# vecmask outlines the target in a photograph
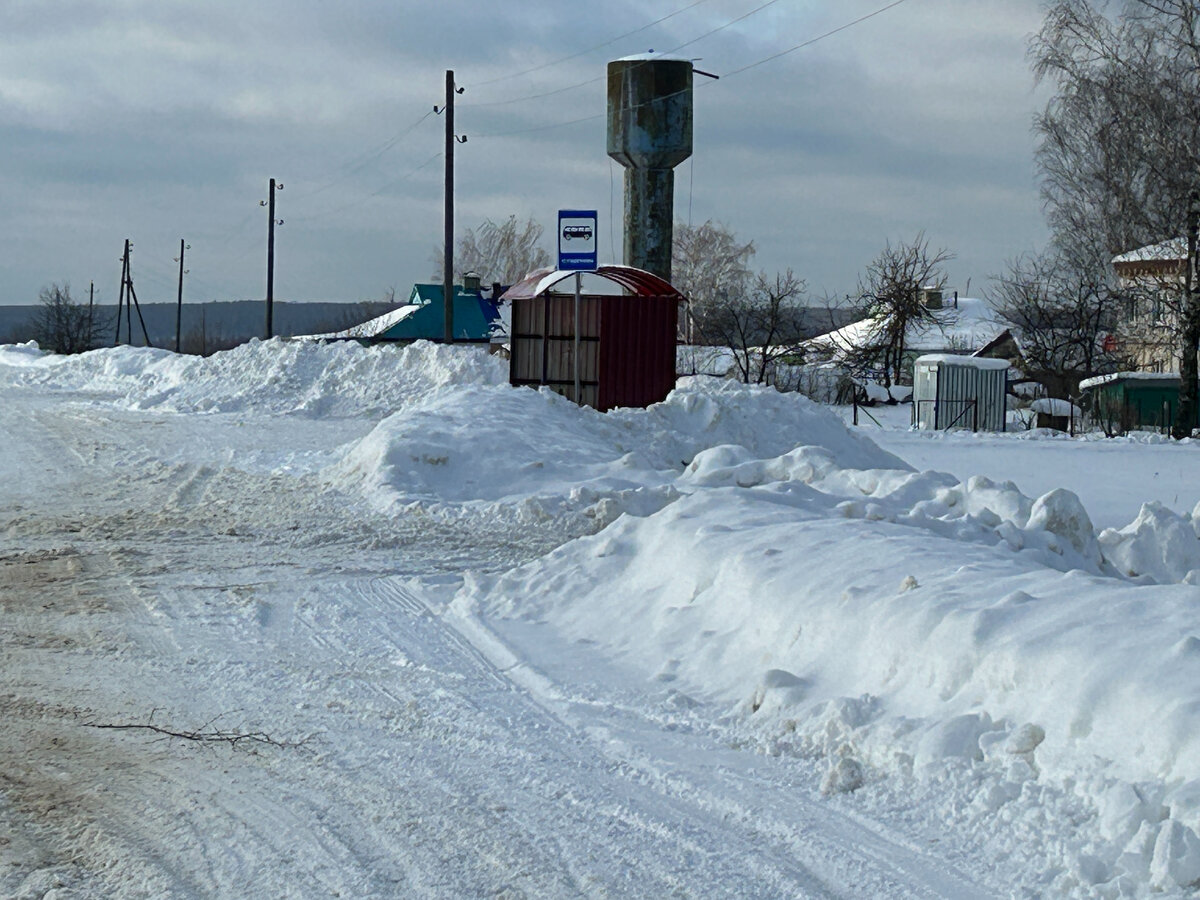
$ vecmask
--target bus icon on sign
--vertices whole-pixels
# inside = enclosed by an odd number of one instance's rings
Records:
[[[559,270],[578,271],[594,271],[597,267],[597,214],[595,210],[575,210],[559,210],[558,219],[558,266]]]

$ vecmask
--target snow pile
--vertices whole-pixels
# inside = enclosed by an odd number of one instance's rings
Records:
[[[15,367],[37,366],[40,361],[53,358],[53,357],[41,351],[37,342],[32,340],[18,344],[0,344],[0,365]]]
[[[947,791],[947,813],[969,831],[1025,859],[1051,895],[1126,896],[1136,888],[1180,889],[1200,877],[1200,837],[1200,651],[1195,589],[1188,585],[1141,585],[1128,582],[1101,553],[1178,556],[1177,540],[1199,544],[1189,523],[1147,510],[1126,532],[1097,535],[1078,497],[1061,489],[1030,499],[1009,484],[894,468],[844,468],[835,448],[805,445],[769,458],[735,445],[700,451],[673,485],[681,496],[649,516],[624,518],[508,574],[471,580],[454,602],[462,615],[548,624],[569,639],[598,644],[645,676],[729,708],[764,749],[825,757],[830,767],[820,790],[832,794],[909,778]],[[1073,827],[1050,841],[1030,841],[1045,830],[1047,807],[1072,819]],[[1152,573],[1171,581],[1179,573],[1161,568]]]
[[[415,503],[442,508],[453,505],[514,507],[522,517],[545,520],[574,508],[592,508],[602,497],[624,509],[640,503],[652,512],[675,495],[666,489],[675,472],[656,474],[654,463],[640,454],[616,421],[589,410],[582,410],[556,394],[501,386],[464,386],[455,390],[428,393],[387,418],[362,439],[348,446],[341,461],[329,470],[330,482],[343,489],[362,490],[381,508],[393,510]]]
[[[1043,564],[1060,570],[1083,569],[1099,574],[1113,572],[1102,555],[1090,518],[1077,497],[1069,491],[1055,490],[1035,499],[1024,496],[1011,481],[998,484],[978,475],[964,483],[945,473],[841,468],[834,455],[820,448],[800,447],[775,459],[757,459],[742,447],[727,446],[700,453],[678,481],[682,489],[721,486],[750,487],[774,483],[792,493],[797,482],[812,486],[835,503],[834,513],[843,517],[889,522],[924,529],[944,537],[1004,546],[1013,551],[1032,551]]]
[[[779,454],[801,444],[819,448],[861,466],[906,468],[902,461],[851,432],[832,414],[802,397],[735,383],[689,378],[663,402],[644,409],[618,409],[605,414],[579,407],[552,392],[481,385],[427,393],[382,421],[370,434],[348,447],[341,462],[329,471],[332,482],[343,488],[360,487],[387,509],[419,501],[426,504],[509,505],[537,517],[585,507],[603,524],[622,511],[651,512],[678,495],[673,485],[684,466],[708,448],[734,442],[753,448],[754,453]]]
[[[1160,583],[1183,582],[1200,585],[1200,506],[1189,515],[1180,515],[1155,502],[1144,504],[1138,516],[1132,523],[1121,529],[1105,529],[1099,536],[1099,544],[1106,559],[1127,576]]]
[[[0,348],[0,378],[45,388],[96,393],[129,408],[187,412],[238,412],[253,411],[336,417],[377,414],[390,411],[437,388],[457,384],[495,384],[508,380],[504,362],[475,347],[446,348],[423,341],[404,346],[380,345],[365,347],[354,342],[318,343],[274,339],[266,342],[253,341],[210,357],[180,356],[169,351],[121,346],[74,356],[37,355],[26,345]]]

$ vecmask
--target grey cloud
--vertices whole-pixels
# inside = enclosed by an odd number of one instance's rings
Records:
[[[549,225],[558,206],[620,207],[620,171],[604,156],[603,81],[537,99],[497,105],[602,77],[606,59],[650,48],[668,49],[753,8],[750,0],[712,0],[615,45],[517,78],[487,81],[555,60],[687,5],[685,0],[596,4],[455,2],[215,3],[9,3],[0,12],[0,133],[10,162],[0,184],[21,219],[0,228],[20,254],[0,261],[0,301],[23,301],[49,280],[83,281],[110,268],[123,236],[138,239],[138,266],[163,281],[180,236],[194,237],[195,292],[261,296],[265,217],[256,206],[269,176],[282,178],[279,285],[289,296],[357,300],[429,275],[429,252],[440,236],[441,161],[416,169],[441,151],[441,120],[432,116],[389,149],[380,149],[441,100],[444,69],[453,68],[467,91],[460,99],[459,130],[471,136],[459,151],[458,221],[471,226],[485,217],[532,214]],[[1037,25],[1037,0],[1000,4],[971,0],[930,0],[903,6],[805,50],[696,91],[696,158],[677,173],[677,215],[726,220],[760,247],[756,263],[769,269],[793,266],[817,289],[850,290],[861,267],[887,238],[921,228],[959,250],[961,279],[998,268],[1004,255],[1035,247],[1044,237],[1030,157],[1029,118],[1038,104],[1024,60],[1024,36]],[[876,8],[876,0],[839,4],[780,4],[685,49],[705,67],[723,73]]]

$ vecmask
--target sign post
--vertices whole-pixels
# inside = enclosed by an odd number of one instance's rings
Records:
[[[574,334],[573,352],[574,372],[574,401],[582,406],[580,365],[581,272],[594,271],[597,267],[597,212],[593,210],[560,210],[558,218],[558,269],[575,271],[574,312],[573,318]]]

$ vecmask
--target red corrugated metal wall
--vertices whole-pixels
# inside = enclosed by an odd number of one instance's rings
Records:
[[[674,386],[676,375],[676,334],[678,315],[678,297],[615,296],[603,298],[600,332],[599,410],[604,411],[616,407],[644,407],[664,399]]]
[[[557,392],[604,412],[615,407],[644,407],[664,399],[675,385],[677,331],[681,296],[671,285],[651,273],[624,266],[598,268],[595,274],[617,284],[632,294],[586,294],[582,297],[580,331],[580,397],[574,397],[574,295],[537,287],[566,280],[573,273],[553,273],[531,276],[504,294],[513,303],[510,378],[513,385],[545,385]]]

